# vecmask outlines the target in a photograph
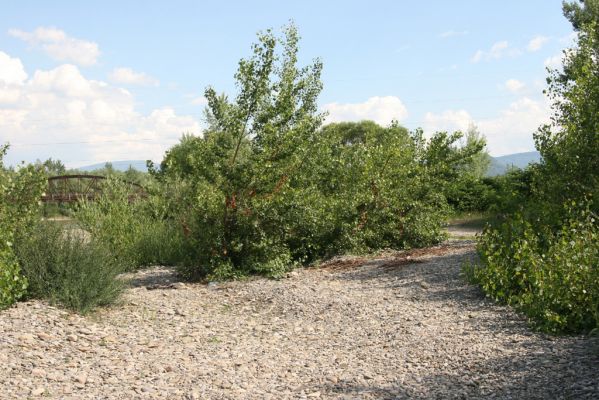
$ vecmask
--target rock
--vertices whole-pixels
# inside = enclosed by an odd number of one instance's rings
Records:
[[[74,376],[74,381],[81,384],[85,385],[85,382],[86,384],[88,378],[87,374],[83,373],[80,373]]]
[[[67,335],[67,340],[72,342],[76,342],[78,340],[78,336],[73,334],[69,334],[71,335]]]
[[[31,391],[31,395],[34,396],[40,396],[45,393],[46,389],[43,387],[37,387]]]
[[[186,399],[191,400],[197,400],[201,399],[201,397],[199,393],[195,391],[191,391],[193,392],[190,392],[186,395]]]
[[[67,384],[68,385],[64,385],[62,391],[65,394],[71,394],[73,393],[73,389],[72,386]]]
[[[181,282],[176,282],[172,284],[171,283],[171,288],[179,290],[181,289],[185,289],[187,287],[185,283]]]
[[[44,332],[39,332],[37,335],[38,338],[46,341],[52,339],[52,336]]]
[[[46,377],[47,373],[44,369],[39,368],[35,368],[31,370],[31,374],[32,376],[41,377]]]
[[[35,341],[35,339],[33,335],[28,333],[26,333],[18,336],[18,339],[23,342],[31,342]]]

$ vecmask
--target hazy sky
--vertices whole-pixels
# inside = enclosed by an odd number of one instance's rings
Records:
[[[561,13],[561,0],[349,1],[122,1],[23,1],[3,2],[0,14],[0,142],[11,142],[8,163],[58,157],[69,166],[127,159],[161,159],[165,150],[177,141],[183,132],[202,134],[203,91],[208,84],[233,96],[235,92],[233,77],[239,58],[248,56],[257,31],[272,27],[276,30],[293,18],[301,33],[301,63],[319,57],[325,62],[320,107],[329,112],[328,121],[371,119],[386,126],[393,118],[409,128],[423,127],[425,131],[466,129],[473,122],[487,138],[490,152],[495,155],[534,150],[532,134],[550,115],[549,105],[543,95],[547,67],[560,65],[561,51],[573,43],[572,28]]]

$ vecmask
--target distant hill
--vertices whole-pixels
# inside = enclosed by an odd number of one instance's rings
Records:
[[[490,176],[494,176],[504,174],[511,167],[524,168],[530,163],[540,161],[541,157],[539,151],[533,151],[531,152],[518,153],[496,157],[491,157],[491,163],[487,175]],[[147,172],[146,160],[125,160],[123,161],[112,161],[112,167],[116,170],[125,171],[131,166],[135,169],[142,172]],[[104,168],[105,162],[91,165],[79,167],[77,170],[87,172]]]
[[[528,164],[541,161],[541,157],[539,151],[534,151],[530,152],[518,153],[497,157],[491,157],[491,163],[487,175],[490,176],[494,176],[503,174],[508,171],[508,169],[515,167],[520,168],[525,168]]]
[[[139,171],[143,172],[147,172],[146,160],[125,160],[123,161],[111,161],[112,167],[116,170],[120,171],[124,171],[128,170],[130,166]],[[88,172],[104,168],[106,163],[101,163],[75,168],[80,171]]]

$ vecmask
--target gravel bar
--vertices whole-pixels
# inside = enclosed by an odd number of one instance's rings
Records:
[[[82,317],[38,301],[25,302],[0,312],[0,399],[50,398],[65,399],[523,399],[599,399],[599,338],[579,336],[550,336],[532,331],[523,316],[487,300],[478,289],[465,283],[460,276],[460,264],[475,257],[472,241],[456,241],[433,248],[408,252],[389,252],[373,258],[346,257],[334,259],[317,268],[298,269],[282,280],[252,279],[228,283],[190,284],[179,282],[172,268],[156,267],[126,276],[130,283],[119,305]]]

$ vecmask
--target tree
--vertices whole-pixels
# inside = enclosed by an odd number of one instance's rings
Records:
[[[37,160],[35,164],[43,168],[46,173],[50,176],[62,175],[66,172],[66,168],[64,164],[59,160],[54,160],[51,158],[49,158],[42,163],[40,160]]]
[[[471,148],[480,148],[480,150],[472,156],[470,164],[468,165],[466,173],[476,179],[481,179],[485,177],[491,162],[491,158],[486,147],[486,140],[485,135],[481,134],[477,126],[473,124],[470,124],[464,138],[464,147]]]
[[[549,72],[547,92],[552,100],[554,113],[550,124],[541,127],[535,136],[536,145],[542,156],[544,171],[542,178],[538,182],[539,188],[550,201],[560,204],[568,198],[580,198],[590,195],[596,197],[599,192],[599,0],[587,0],[579,3],[564,3],[564,14],[570,21],[578,36],[576,47],[565,51],[563,70],[555,69]]]
[[[278,198],[293,187],[312,146],[318,141],[317,132],[323,117],[317,110],[317,97],[322,87],[320,79],[322,64],[318,59],[307,67],[298,67],[298,47],[299,37],[296,27],[292,24],[284,28],[284,36],[278,39],[270,29],[258,35],[258,42],[252,46],[253,54],[248,58],[240,60],[235,79],[239,91],[233,102],[225,95],[220,95],[211,87],[206,89],[208,128],[202,138],[184,137],[180,145],[169,152],[164,164],[166,175],[191,181],[195,191],[195,203],[193,209],[183,222],[201,248],[194,263],[198,263],[209,270],[215,270],[222,275],[243,271],[250,272],[263,268],[279,271],[290,263],[287,248],[283,242],[284,236],[280,204]]]

